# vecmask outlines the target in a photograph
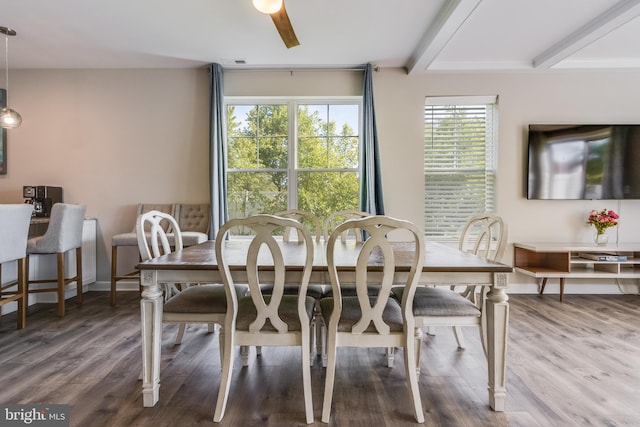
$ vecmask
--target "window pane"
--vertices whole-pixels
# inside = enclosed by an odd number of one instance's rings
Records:
[[[237,136],[241,135],[250,136],[255,136],[257,128],[256,123],[256,112],[257,106],[253,105],[248,106],[244,105],[230,105],[227,109],[227,124],[228,136]]]
[[[228,169],[286,169],[288,165],[288,106],[277,104],[267,105],[229,105],[227,109],[228,117],[227,131],[228,147]]]
[[[327,130],[328,105],[298,105],[297,119],[298,135],[301,136],[327,136]]]
[[[307,210],[313,212],[320,218],[326,218],[330,213],[341,210],[352,209],[358,209],[359,205],[359,185],[357,172],[300,172],[298,175],[298,209]]]
[[[227,172],[228,184],[227,193],[229,216],[231,218],[238,218],[260,213],[273,213],[287,209],[287,176],[286,172]]]
[[[359,109],[358,105],[329,105],[329,113],[328,122],[330,123],[328,135],[356,136],[360,133],[358,132],[359,114]]]
[[[258,127],[258,136],[278,136],[285,137],[288,133],[288,107],[285,105],[274,105],[258,105],[258,115],[257,119]]]
[[[298,140],[298,167],[303,169],[314,168],[329,168],[329,157],[328,142],[326,138],[308,137],[300,137]]]
[[[328,167],[333,168],[357,168],[359,161],[359,149],[358,151],[359,141],[358,137],[348,137],[337,137],[331,138],[331,154]]]

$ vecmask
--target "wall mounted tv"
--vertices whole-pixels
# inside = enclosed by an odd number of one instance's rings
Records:
[[[528,130],[528,166],[527,199],[556,200],[640,199],[640,125],[604,125],[586,124],[568,125],[530,124]]]

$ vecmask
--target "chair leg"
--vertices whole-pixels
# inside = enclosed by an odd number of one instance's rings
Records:
[[[186,323],[180,323],[178,333],[174,345],[180,345],[182,342],[186,326]]]
[[[458,345],[459,348],[463,349],[465,348],[465,344],[463,334],[460,326],[453,326],[454,332]]]
[[[328,423],[330,418],[332,399],[333,390],[335,378],[335,372],[337,351],[336,346],[336,337],[331,333],[328,338],[328,349],[327,353],[328,359],[325,375],[325,385],[322,415],[322,422]]]
[[[307,357],[311,350],[309,345],[310,343],[310,339],[305,340],[303,334],[302,347],[301,345],[302,361],[303,391],[305,404],[306,424],[313,424],[314,420],[312,397],[311,376],[311,372],[310,368],[311,364],[311,360]]]
[[[242,363],[245,367],[249,365],[248,361],[249,357],[249,346],[241,346],[240,353],[241,353]],[[256,351],[259,348],[261,347],[256,347]]]
[[[28,295],[26,292],[26,273],[25,268],[26,262],[26,258],[22,258],[18,260],[17,283],[17,293],[23,296],[17,301],[18,306],[17,311],[17,329],[23,329],[26,325],[26,314],[28,303]]]
[[[424,423],[424,412],[422,408],[419,386],[418,385],[418,377],[417,373],[419,364],[419,359],[414,358],[418,352],[414,345],[417,345],[417,340],[407,334],[404,352],[405,368],[405,373],[408,387],[414,406],[414,412],[415,418],[418,423]],[[419,330],[419,328],[414,328],[415,330]]]
[[[414,331],[415,342],[415,346],[414,350],[415,352],[416,374],[419,378],[420,372],[420,365],[421,355],[422,341],[423,335],[421,327],[416,327]]]
[[[116,306],[116,283],[117,261],[117,246],[112,246],[111,274],[111,285],[110,298],[111,306]]]
[[[395,348],[393,347],[388,347],[387,350],[387,367],[392,368],[393,368],[394,362],[394,356]]]
[[[57,253],[57,284],[58,306],[58,317],[65,317],[65,272],[64,253]]]
[[[220,383],[214,417],[214,422],[221,422],[223,418],[228,398],[234,359],[232,355],[233,345],[234,347],[233,331],[224,331],[224,354],[222,362],[222,370]]]
[[[76,278],[77,295],[76,300],[77,304],[82,304],[83,300],[83,282],[82,259],[82,249],[83,248],[79,247],[75,249],[76,255]]]

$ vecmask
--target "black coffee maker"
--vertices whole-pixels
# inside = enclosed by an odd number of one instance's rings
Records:
[[[32,216],[37,217],[49,217],[51,213],[51,209],[54,204],[63,202],[63,190],[61,187],[45,186],[23,186],[23,197],[26,199],[25,202],[34,205]]]

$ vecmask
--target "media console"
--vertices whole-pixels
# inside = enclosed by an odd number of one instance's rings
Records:
[[[612,244],[604,246],[597,246],[593,244],[542,243],[514,243],[514,267],[516,271],[529,276],[542,279],[540,290],[541,295],[549,278],[558,278],[560,282],[560,301],[563,301],[565,278],[575,278],[640,279],[640,243]]]

